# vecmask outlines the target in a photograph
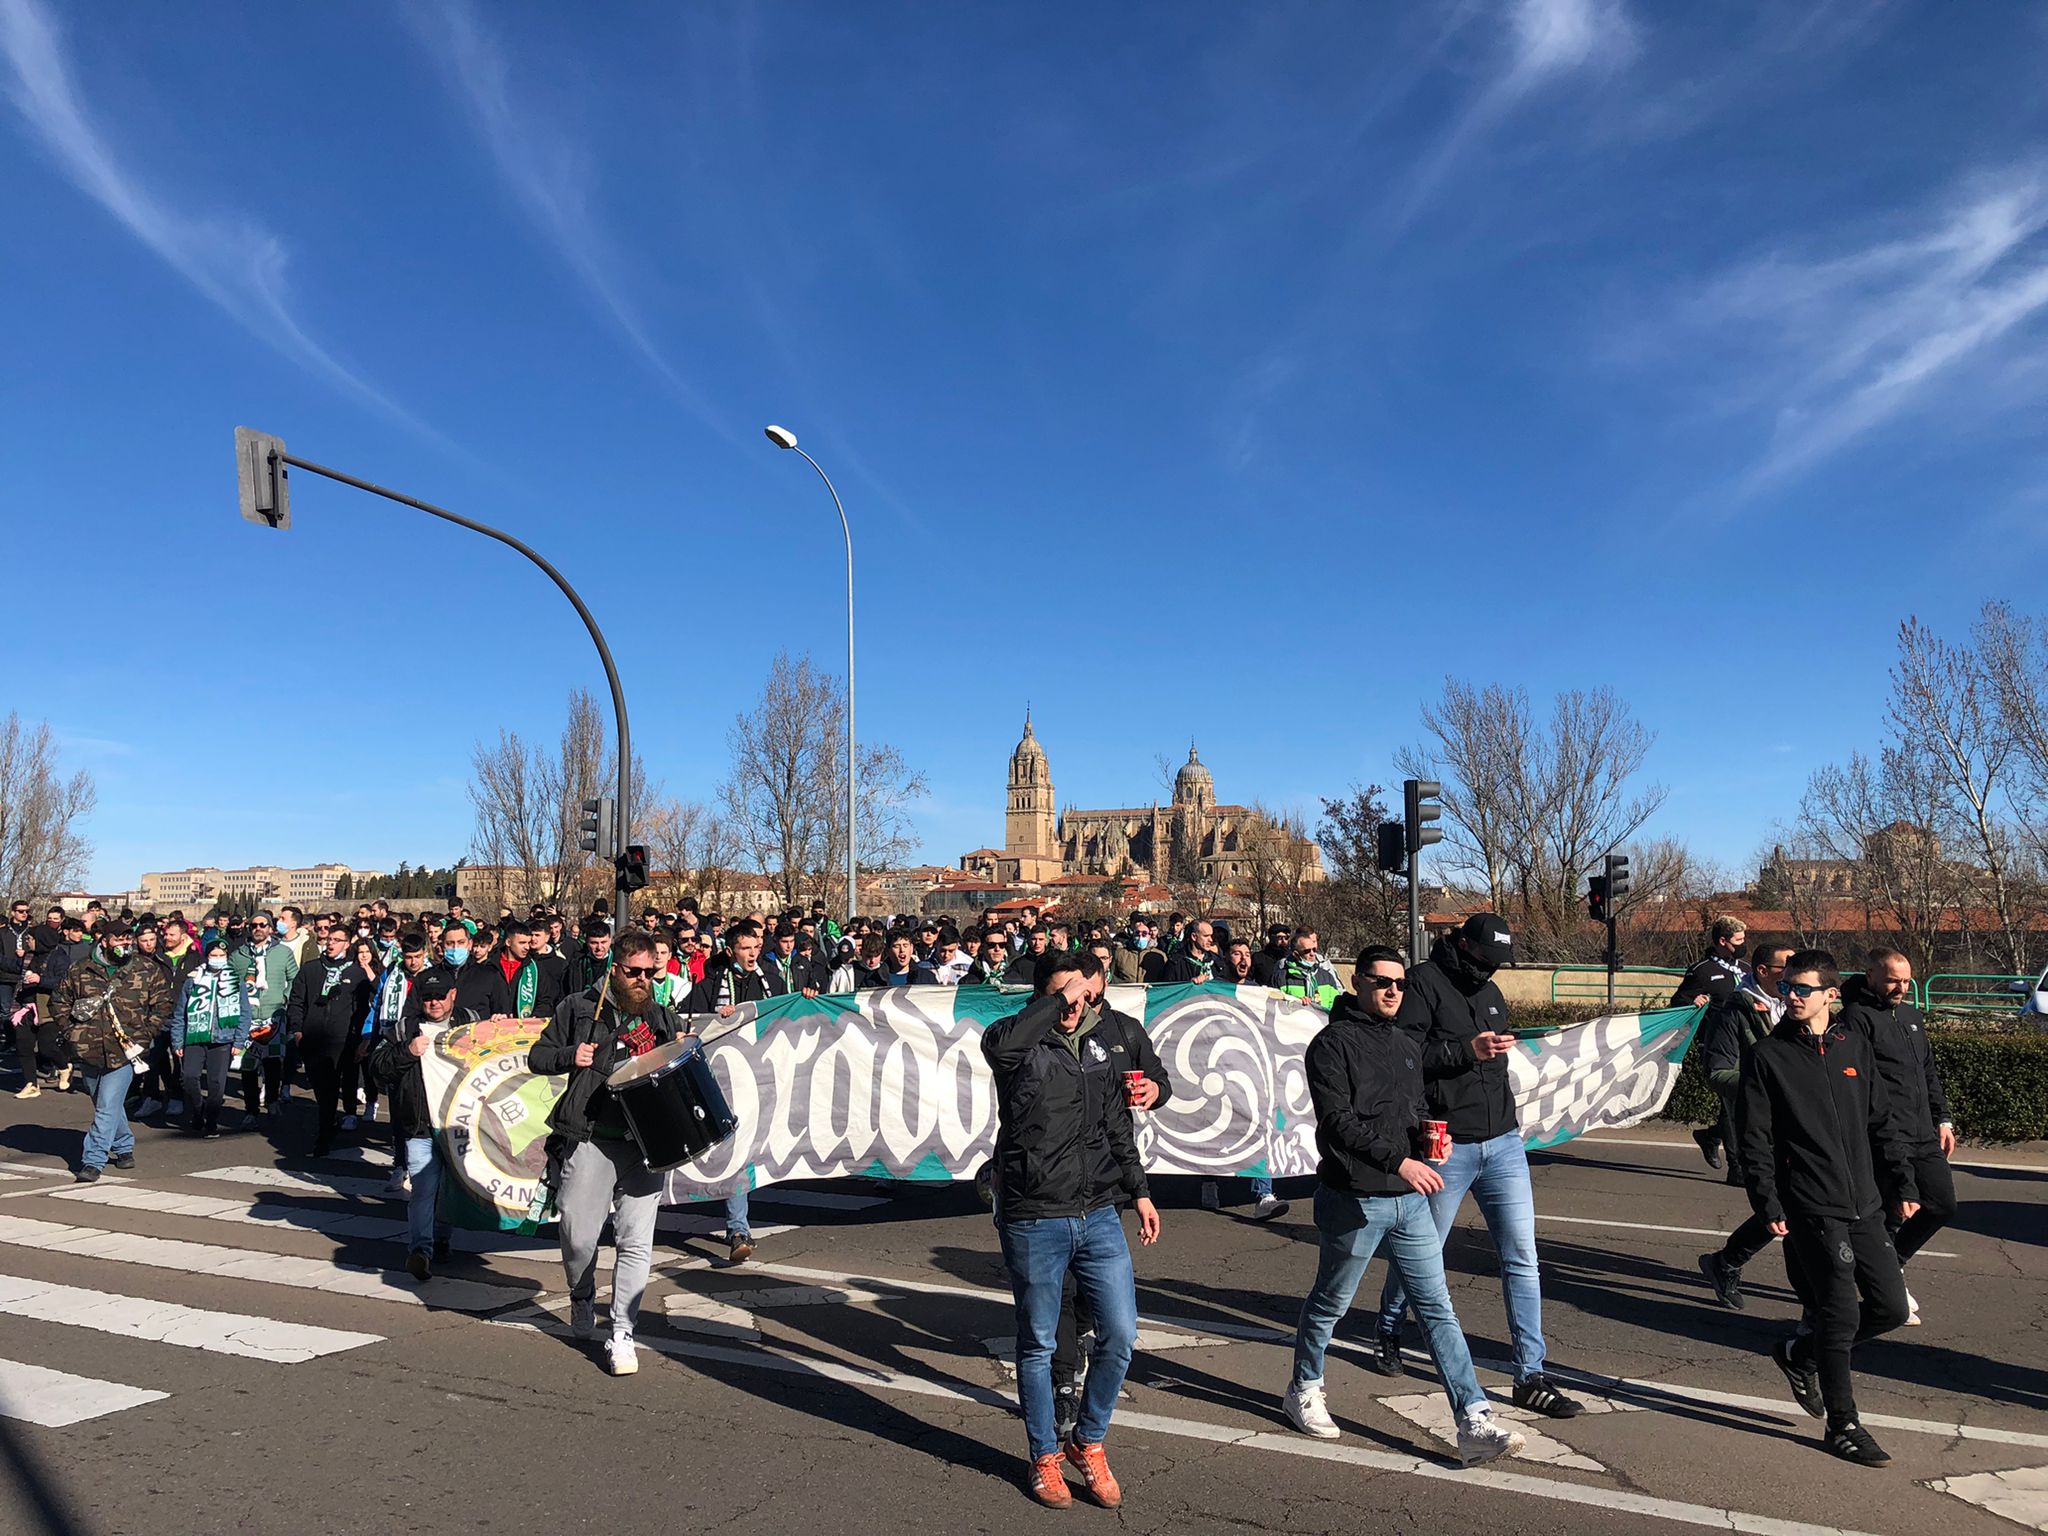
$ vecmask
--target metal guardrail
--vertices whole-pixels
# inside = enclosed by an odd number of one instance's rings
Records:
[[[1687,973],[1682,969],[1651,967],[1624,967],[1614,974],[1616,1001],[1627,1001],[1638,1004],[1653,1000],[1660,1006],[1668,1000],[1677,979]],[[1608,972],[1603,965],[1566,965],[1554,967],[1551,980],[1551,1002],[1558,1003],[1606,1002]]]
[[[1929,1013],[2018,1013],[2032,993],[2034,977],[1980,973],[1937,973],[1926,978],[1920,989],[1920,1006]]]

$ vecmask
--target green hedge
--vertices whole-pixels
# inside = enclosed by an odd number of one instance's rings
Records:
[[[1929,1036],[1948,1097],[1951,1115],[1959,1137],[1969,1141],[2008,1142],[2048,1138],[2048,1035],[1989,1034],[1959,1030],[1935,1030]],[[1719,1118],[1720,1104],[1701,1071],[1697,1046],[1687,1054],[1681,1075],[1666,1108],[1665,1118],[1689,1124],[1706,1124]]]

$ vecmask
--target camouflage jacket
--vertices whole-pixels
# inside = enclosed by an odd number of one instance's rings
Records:
[[[165,969],[135,956],[111,973],[95,953],[72,966],[58,986],[52,1005],[81,1064],[102,1071],[123,1065],[127,1058],[123,1044],[146,1047],[152,1042],[171,1001]]]

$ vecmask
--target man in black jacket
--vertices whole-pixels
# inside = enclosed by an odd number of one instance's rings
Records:
[[[612,937],[609,925],[602,917],[592,915],[584,919],[580,929],[582,943],[569,963],[563,996],[568,998],[590,990],[603,980],[611,965]]]
[[[1893,948],[1878,948],[1869,954],[1866,973],[1846,987],[1839,1023],[1862,1031],[1869,1042],[1885,1085],[1900,1135],[1913,1165],[1918,1212],[1908,1222],[1891,1223],[1895,1250],[1902,1267],[1955,1215],[1957,1199],[1949,1160],[1957,1144],[1940,1073],[1934,1060],[1921,1011],[1911,1002],[1913,980],[1910,959]],[[1907,1327],[1920,1324],[1918,1304],[1908,1291]],[[1894,1204],[1897,1191],[1880,1187]]]
[[[1187,926],[1183,943],[1169,961],[1162,975],[1162,980],[1168,984],[1206,982],[1212,978],[1217,958],[1217,943],[1213,923],[1199,917]]]
[[[1304,1068],[1315,1116],[1319,1163],[1315,1210],[1321,1245],[1319,1267],[1296,1333],[1293,1373],[1282,1406],[1298,1430],[1320,1439],[1337,1439],[1341,1432],[1328,1412],[1324,1382],[1326,1348],[1336,1325],[1347,1312],[1366,1268],[1382,1242],[1424,1325],[1433,1361],[1452,1407],[1461,1459],[1469,1465],[1523,1449],[1522,1436],[1494,1424],[1449,1295],[1442,1260],[1442,1245],[1426,1198],[1444,1189],[1443,1177],[1422,1157],[1422,1124],[1428,1113],[1416,1039],[1396,1024],[1406,989],[1405,965],[1397,951],[1378,945],[1359,954],[1354,971],[1354,994],[1336,998],[1327,1024],[1305,1049]]]
[[[1506,1315],[1514,1347],[1515,1405],[1550,1417],[1567,1418],[1581,1413],[1583,1405],[1561,1392],[1547,1377],[1531,1183],[1507,1060],[1514,1047],[1504,997],[1491,976],[1512,958],[1512,936],[1503,918],[1480,912],[1433,947],[1429,959],[1412,970],[1398,1023],[1413,1036],[1421,1057],[1430,1117],[1448,1122],[1452,1153],[1440,1170],[1444,1186],[1428,1197],[1440,1239],[1447,1237],[1468,1190],[1476,1199],[1500,1260]],[[1389,1272],[1381,1302],[1376,1368],[1386,1375],[1404,1375],[1399,1338],[1407,1299],[1398,1272]]]
[[[726,930],[724,964],[707,970],[704,979],[692,989],[683,1007],[690,1015],[709,1014],[729,1018],[742,1004],[762,1002],[785,991],[779,973],[760,964],[763,944],[760,925],[751,919],[743,919]],[[750,1193],[743,1183],[726,1200],[726,1234],[731,1263],[744,1263],[757,1250],[750,1226]]]
[[[1731,1125],[1739,1092],[1742,1056],[1775,1027],[1785,1008],[1776,986],[1793,946],[1765,941],[1755,947],[1743,985],[1728,1001],[1711,1006],[1700,1028],[1701,1068],[1723,1104],[1723,1124]],[[1742,1311],[1741,1273],[1744,1266],[1777,1239],[1762,1218],[1753,1213],[1732,1232],[1720,1250],[1700,1255],[1698,1263],[1721,1306]],[[1748,1187],[1741,1171],[1740,1137],[1728,1146],[1729,1182]]]
[[[1101,1446],[1130,1362],[1137,1324],[1135,1285],[1119,1207],[1133,1202],[1143,1244],[1156,1242],[1160,1225],[1139,1157],[1116,1048],[1100,1008],[1105,981],[1099,960],[1087,953],[1058,958],[1042,992],[1024,1010],[987,1028],[982,1051],[994,1074],[999,1121],[995,1158],[999,1170],[996,1222],[1016,1304],[1018,1389],[1031,1458],[1030,1493],[1051,1508],[1071,1504],[1055,1430],[1052,1366],[1063,1282],[1070,1271],[1094,1319],[1096,1336],[1076,1430],[1063,1449],[1098,1504],[1117,1508],[1122,1497]]]
[[[651,1261],[652,1238],[662,1189],[661,1176],[647,1169],[606,1080],[618,1066],[676,1037],[682,1030],[676,1015],[652,1001],[657,968],[652,939],[642,930],[627,930],[615,942],[610,976],[599,989],[567,997],[529,1053],[529,1071],[545,1075],[567,1074],[568,1082],[547,1123],[568,1145],[556,1194],[563,1262],[570,1296],[572,1332],[579,1338],[591,1338],[595,1328],[595,1264],[600,1237],[609,1216],[615,1229],[615,1256],[607,1363],[614,1376],[637,1372],[634,1331]]]
[[[442,931],[442,958],[423,974],[443,977],[455,984],[458,1010],[482,1018],[511,1016],[513,1012],[513,995],[495,962],[476,960],[472,953],[468,929],[458,920],[450,920]]]
[[[386,1091],[395,1140],[396,1167],[404,1172],[408,1191],[408,1272],[422,1284],[432,1276],[432,1262],[446,1258],[452,1229],[441,1213],[440,1196],[443,1172],[433,1138],[431,1110],[421,1062],[430,1046],[421,1026],[468,1022],[457,1014],[456,985],[447,974],[428,975],[412,984],[401,1006],[404,1014],[396,1023],[379,1020],[378,1035],[392,1046],[371,1059],[383,1069],[379,1081]]]
[[[1268,987],[1275,987],[1290,955],[1292,932],[1286,924],[1276,923],[1268,927],[1265,945],[1252,957],[1251,974],[1255,984]]]
[[[1790,956],[1778,985],[1787,1007],[1779,1024],[1745,1054],[1736,1121],[1752,1207],[1785,1242],[1788,1263],[1814,1331],[1778,1341],[1771,1354],[1803,1409],[1826,1420],[1825,1449],[1860,1465],[1885,1466],[1890,1460],[1858,1421],[1852,1390],[1851,1347],[1902,1325],[1908,1310],[1903,1275],[1886,1229],[1877,1168],[1881,1163],[1899,1221],[1909,1221],[1918,1210],[1913,1161],[1895,1120],[1887,1086],[1867,1036],[1857,1027],[1830,1018],[1831,1005],[1839,995],[1839,976],[1831,954],[1805,949]]]
[[[1668,1007],[1693,1007],[1703,1000],[1711,1007],[1727,1002],[1743,984],[1742,952],[1746,937],[1746,925],[1742,919],[1729,915],[1715,916],[1710,927],[1710,946],[1707,953],[1688,970],[1674,989]],[[1715,1168],[1723,1167],[1723,1148],[1730,1129],[1726,1115],[1717,1125],[1696,1129],[1692,1134],[1708,1166]]]
[[[11,902],[7,920],[0,924],[0,1041],[17,1050],[32,1083],[34,1074],[30,1053],[17,1045],[12,1020],[17,990],[21,985],[28,958],[27,942],[30,908],[27,901],[18,899]]]
[[[312,957],[297,971],[284,1013],[288,1040],[305,1066],[315,1099],[317,1118],[313,1156],[326,1156],[332,1149],[337,1123],[343,1059],[352,1050],[371,1001],[375,981],[350,956],[351,938],[343,926],[331,926],[321,939],[323,953]]]

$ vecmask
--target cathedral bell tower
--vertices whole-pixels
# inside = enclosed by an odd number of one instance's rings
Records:
[[[1007,802],[1005,851],[1011,856],[1059,858],[1054,793],[1047,755],[1035,736],[1028,708],[1023,735],[1010,759]]]

